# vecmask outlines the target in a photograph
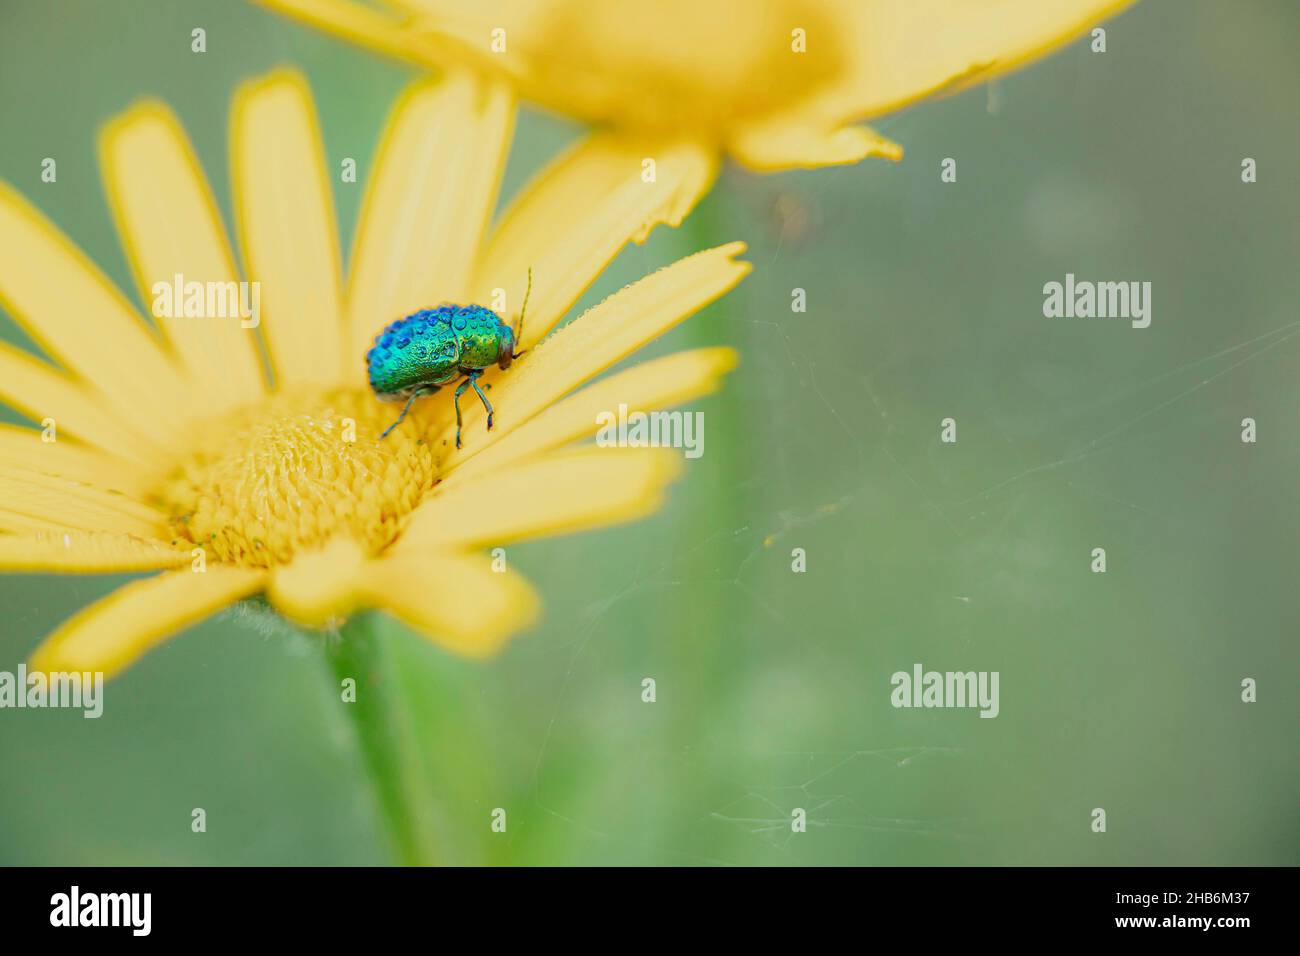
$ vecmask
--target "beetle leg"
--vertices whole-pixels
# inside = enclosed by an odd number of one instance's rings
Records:
[[[453,397],[453,402],[456,413],[456,422],[457,426],[455,446],[458,450],[461,446],[461,435],[462,417],[459,403],[459,399],[470,383],[473,379],[468,377],[462,381],[455,391]]]
[[[494,416],[494,408],[478,384],[479,373],[475,372],[468,380],[480,398],[487,411],[487,429],[491,430],[493,426]]]
[[[380,440],[386,438],[389,433],[402,423],[416,398],[427,393],[421,388],[417,388],[412,392],[402,410],[397,420],[384,431],[380,436]]]

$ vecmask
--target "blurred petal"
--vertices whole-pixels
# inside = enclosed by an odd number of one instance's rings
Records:
[[[856,126],[823,129],[802,125],[805,121],[801,116],[791,120],[782,117],[740,127],[732,136],[730,146],[737,160],[752,170],[764,172],[796,168],[814,168],[828,165],[851,164],[871,156],[899,160],[904,153],[899,145],[866,127]]]
[[[259,5],[322,30],[358,46],[426,68],[449,69],[468,67],[480,74],[502,73],[518,81],[529,71],[529,62],[512,47],[497,50],[491,46],[492,29],[521,22],[519,14],[538,7],[537,0],[496,0],[490,6],[477,0],[391,0],[392,11],[378,9],[356,0],[252,0]]]
[[[512,321],[523,302],[529,267],[533,273],[533,288],[529,299],[522,347],[530,347],[549,332],[629,241],[643,242],[659,222],[677,226],[709,188],[717,173],[718,159],[712,151],[700,145],[641,143],[607,134],[595,134],[580,142],[544,169],[512,202],[487,245],[476,274],[474,302],[493,302],[493,289],[504,289]],[[653,182],[645,182],[643,162],[648,159],[655,162]]]
[[[389,556],[364,564],[358,581],[367,603],[388,611],[438,646],[468,657],[485,657],[497,651],[509,636],[530,626],[539,616],[540,603],[533,588],[516,572],[494,572],[488,560],[480,556],[459,556],[406,553]]]
[[[867,117],[889,112],[937,92],[954,92],[1012,70],[1049,53],[1129,6],[1134,0],[874,0],[868,3],[841,0],[843,29],[835,42],[846,45],[852,73],[840,84],[848,116]]]
[[[143,469],[116,456],[67,440],[43,441],[41,432],[32,428],[0,424],[0,462],[32,472],[57,476],[132,495],[139,495],[144,489],[147,477]]]
[[[0,342],[0,400],[37,422],[54,419],[55,435],[68,434],[122,456],[144,461],[160,453],[160,447],[127,424],[116,419],[104,410],[106,400],[87,387],[71,380],[64,374],[26,352]]]
[[[732,243],[686,257],[622,289],[556,332],[507,372],[488,376],[494,387],[491,400],[500,411],[494,425],[498,440],[568,393],[684,320],[731,289],[750,271],[750,264],[732,259],[746,249],[743,243]],[[462,449],[450,451],[444,463],[444,471],[485,448],[484,410],[478,401],[462,403],[466,433],[473,436]],[[435,443],[454,436],[454,420]]]
[[[737,353],[729,347],[714,347],[682,352],[639,364],[610,375],[553,405],[498,442],[496,429],[482,439],[483,449],[451,472],[444,482],[447,486],[593,435],[599,428],[597,416],[604,412],[617,413],[620,404],[626,405],[628,412],[663,410],[715,391],[724,375],[737,365]]]
[[[105,126],[100,137],[100,158],[108,199],[144,302],[153,303],[155,282],[172,286],[178,274],[185,282],[220,283],[230,308],[238,308],[238,295],[229,296],[239,280],[219,212],[196,155],[175,115],[160,102],[141,103]],[[172,344],[188,378],[213,412],[254,400],[265,391],[255,332],[242,327],[238,319],[210,315],[204,318],[185,317],[177,307],[175,316],[155,316],[158,326]]]
[[[32,526],[26,519],[36,519],[44,525],[72,529],[114,532],[150,537],[166,534],[166,518],[151,507],[120,494],[115,494],[83,483],[6,465],[0,465],[0,528],[24,528]],[[6,523],[6,515],[15,520],[13,524]]]
[[[426,554],[436,549],[485,546],[541,536],[563,534],[631,520],[645,516],[661,506],[666,485],[681,471],[680,453],[664,449],[590,448],[556,453],[513,467],[438,490],[414,512],[408,527],[392,549],[393,553],[416,551]]]
[[[71,531],[59,533],[36,533],[25,535],[0,535],[0,571],[13,572],[118,573],[166,569],[190,564],[192,560],[189,550],[180,550],[163,541],[109,533]]]
[[[76,377],[94,384],[107,399],[112,416],[140,429],[178,430],[191,401],[179,372],[124,297],[77,247],[9,185],[0,182],[0,302],[19,325],[56,360],[64,364]]]
[[[76,530],[72,526],[53,520],[10,508],[6,503],[0,503],[0,532],[8,532],[17,535],[58,534],[71,530]]]
[[[425,38],[407,28],[409,17],[397,18],[379,10],[351,0],[252,0],[257,4],[336,35],[342,39],[385,55],[427,66],[438,61],[437,48]]]
[[[337,382],[343,334],[342,279],[334,207],[315,110],[307,84],[299,73],[283,70],[243,85],[235,97],[231,123],[231,158],[238,225],[249,280],[260,284],[262,329],[278,387],[305,382]]]
[[[30,668],[41,671],[103,671],[106,678],[115,675],[166,638],[222,608],[261,589],[266,574],[262,570],[210,565],[203,574],[188,570],[171,571],[128,584],[75,615],[54,632],[32,655]]]
[[[359,583],[358,577],[366,557],[358,543],[344,535],[335,535],[322,549],[295,556],[289,564],[276,566],[267,589],[267,598],[287,616],[303,624],[318,627],[350,612],[356,606]]]
[[[378,150],[359,220],[349,288],[349,318],[343,353],[344,380],[364,381],[364,356],[379,328],[411,312],[445,302],[464,302],[469,291],[470,275],[494,203],[514,121],[513,101],[504,86],[489,85],[465,75],[452,75],[441,81],[415,83],[398,99]]]

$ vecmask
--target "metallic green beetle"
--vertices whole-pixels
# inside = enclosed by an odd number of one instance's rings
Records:
[[[407,400],[397,420],[382,433],[381,440],[403,422],[415,398],[437,392],[443,386],[464,377],[453,396],[457,422],[456,447],[461,448],[461,413],[458,401],[465,389],[472,386],[488,412],[487,429],[493,428],[494,408],[477,382],[483,370],[495,364],[504,370],[521,354],[514,351],[521,334],[531,284],[531,269],[517,328],[513,329],[494,312],[482,306],[449,304],[416,312],[388,325],[367,354],[369,385],[381,401]]]

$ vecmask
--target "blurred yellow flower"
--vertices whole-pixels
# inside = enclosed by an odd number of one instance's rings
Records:
[[[508,78],[525,98],[556,111],[651,142],[681,137],[729,154],[751,169],[764,171],[855,162],[871,155],[900,159],[902,148],[858,123],[930,96],[957,91],[1041,57],[1126,7],[1132,0],[507,0],[391,0],[383,10],[359,0],[255,0],[264,5],[363,45],[427,68],[460,64]]]
[[[567,447],[595,433],[598,412],[624,404],[649,411],[713,391],[736,360],[730,348],[706,348],[669,355],[580,386],[734,286],[749,271],[737,243],[698,253],[623,288],[539,344],[628,240],[639,241],[659,222],[676,222],[704,186],[708,159],[687,146],[663,155],[654,183],[642,180],[640,159],[600,135],[580,141],[533,180],[489,229],[515,116],[509,87],[462,73],[412,85],[394,107],[370,174],[345,282],[336,230],[331,180],[309,91],[300,75],[281,71],[245,85],[232,106],[230,158],[243,277],[261,289],[257,330],[230,318],[157,315],[156,333],[87,257],[12,188],[0,182],[0,302],[54,361],[0,343],[0,400],[43,424],[44,430],[0,425],[0,570],[59,572],[164,572],[126,585],[68,620],[33,655],[34,669],[117,672],[175,631],[239,599],[259,594],[296,622],[325,626],[364,606],[383,608],[442,646],[473,657],[490,653],[536,617],[538,598],[516,572],[496,573],[480,548],[634,519],[656,509],[680,459],[667,449]],[[224,287],[241,279],[212,191],[176,117],[160,103],[145,102],[108,124],[100,139],[101,165],[113,214],[144,302],[154,301],[181,277]],[[364,354],[378,328],[410,311],[447,301],[520,303],[529,266],[536,277],[522,345],[531,349],[506,373],[494,374],[497,426],[488,433],[478,404],[466,409],[464,449],[455,450],[449,392],[423,399],[387,441],[377,439],[396,413],[367,390]]]

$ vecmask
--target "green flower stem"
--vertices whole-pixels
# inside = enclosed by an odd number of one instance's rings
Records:
[[[669,642],[676,693],[685,704],[673,709],[670,748],[679,753],[697,753],[710,747],[711,727],[728,712],[726,698],[737,691],[737,675],[744,665],[736,659],[749,631],[749,607],[742,590],[730,582],[739,567],[742,548],[751,542],[741,531],[752,519],[754,507],[750,478],[759,466],[742,370],[728,376],[719,392],[707,399],[708,437],[704,457],[688,465],[686,516],[677,574],[692,585],[678,594],[674,611],[676,633],[692,635],[692,640]],[[747,329],[742,317],[747,282],[743,283],[686,324],[694,347],[726,343],[743,352]],[[697,844],[701,833],[694,823],[694,809],[717,798],[711,775],[689,766],[676,780],[676,818],[668,823],[667,845],[682,847]],[[730,185],[726,173],[683,225],[693,251],[714,247],[736,238],[727,202]]]
[[[711,693],[726,684],[727,652],[735,638],[745,633],[747,602],[740,599],[736,588],[722,582],[738,564],[736,537],[754,512],[749,479],[759,467],[751,438],[753,427],[741,372],[730,373],[717,394],[709,399],[709,416],[717,425],[709,429],[706,453],[711,467],[695,479],[690,528],[707,529],[708,545],[690,549],[690,565],[682,570],[695,580],[711,582],[711,593],[696,593],[688,611],[697,633],[710,635],[707,652],[695,647],[694,664],[702,693]],[[724,343],[742,352],[747,330],[740,316],[747,285],[743,283],[709,307],[704,315],[687,324],[695,336],[695,346]],[[726,171],[684,224],[692,240],[692,251],[715,247],[736,238],[727,206],[730,184]]]
[[[387,636],[379,632],[377,614],[363,612],[352,617],[340,630],[339,639],[326,642],[326,654],[339,688],[343,679],[352,678],[356,683],[356,701],[342,704],[354,728],[396,861],[404,865],[429,865],[435,862],[434,801],[426,765],[416,740],[400,679],[386,645]]]

